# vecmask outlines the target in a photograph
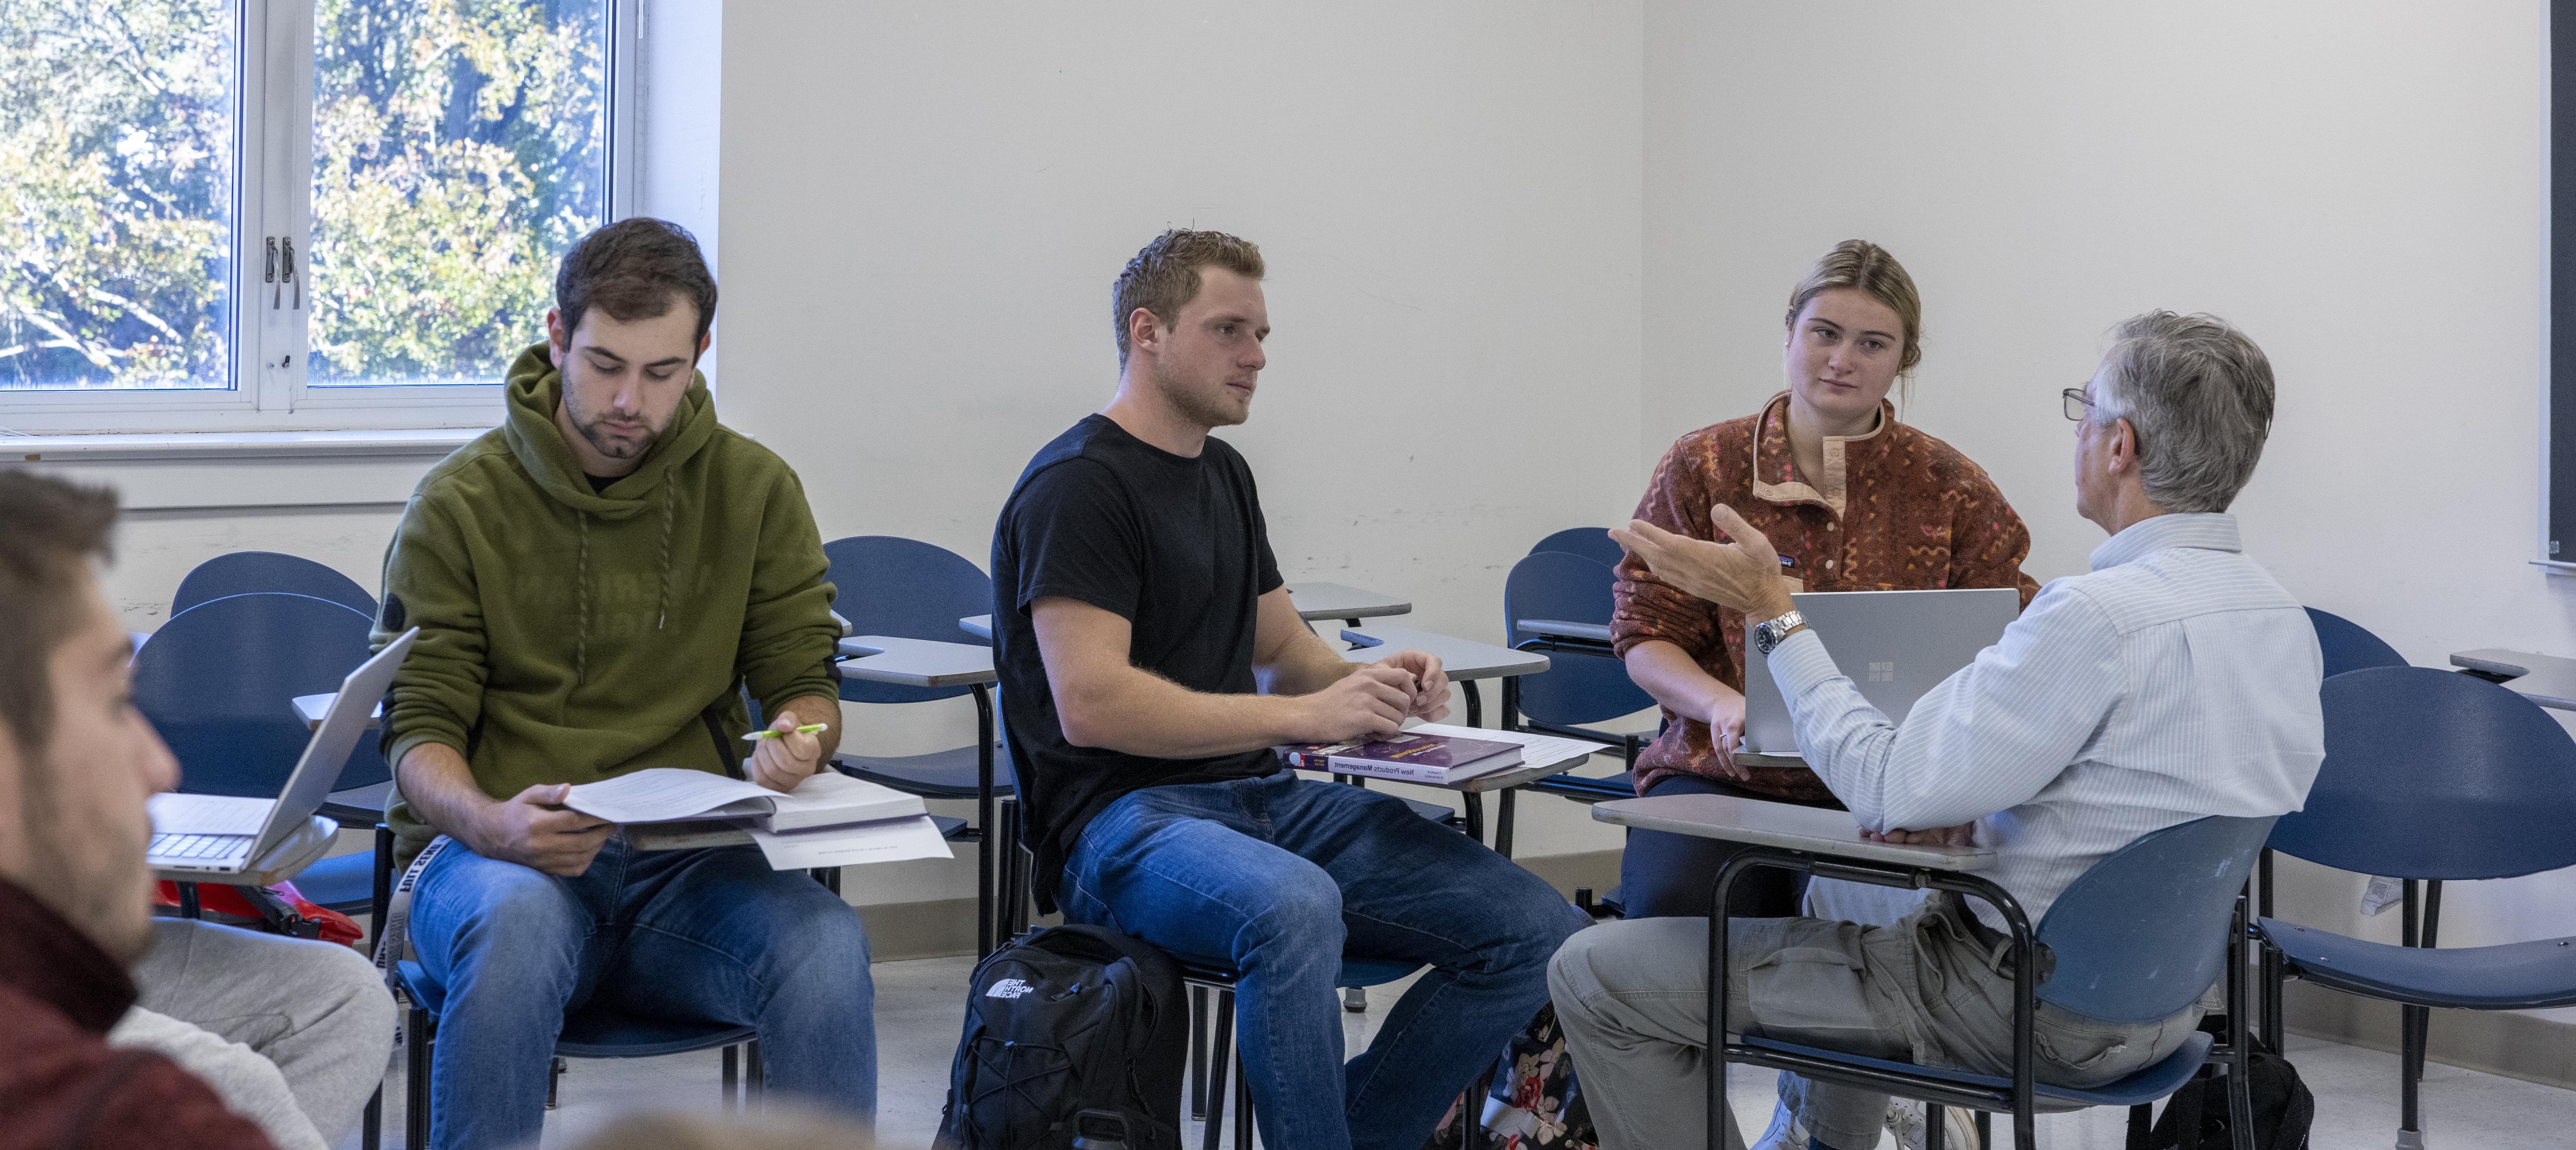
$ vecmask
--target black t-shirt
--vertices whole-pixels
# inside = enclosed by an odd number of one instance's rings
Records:
[[[1249,469],[1235,449],[1211,437],[1197,459],[1172,455],[1134,437],[1107,417],[1095,413],[1055,439],[1031,460],[999,516],[993,543],[996,660],[1008,741],[1018,775],[1027,845],[1035,855],[1035,894],[1048,912],[1067,856],[1087,822],[1115,799],[1148,787],[1263,776],[1281,768],[1268,749],[1206,759],[1158,759],[1072,745],[1065,737],[1032,626],[1031,607],[1040,598],[1065,596],[1130,620],[1132,664],[1199,693],[1252,694],[1258,596],[1282,586]]]

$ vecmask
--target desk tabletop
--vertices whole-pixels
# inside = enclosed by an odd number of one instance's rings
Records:
[[[997,679],[991,646],[870,635],[842,639],[838,649],[845,658],[838,664],[844,676],[869,681],[932,688],[994,683]]]
[[[989,641],[993,640],[993,615],[965,616],[958,621],[960,629],[971,635]]]
[[[2488,648],[2455,653],[2449,658],[2454,666],[2509,677],[2502,685],[2544,707],[2576,711],[2576,659],[2502,649]]]
[[[1301,618],[1308,621],[1333,619],[1350,620],[1407,614],[1413,609],[1409,602],[1375,592],[1334,583],[1317,581],[1300,581],[1286,586]]]
[[[1858,825],[1848,812],[1708,794],[1682,794],[1601,802],[1592,806],[1593,818],[1605,823],[1800,851],[1812,854],[1948,871],[1991,870],[1997,859],[1991,848],[1902,845],[1861,840]]]
[[[1453,682],[1534,674],[1547,670],[1551,663],[1547,656],[1401,626],[1372,624],[1340,631],[1340,638],[1356,645],[1343,655],[1348,662],[1371,663],[1405,649],[1422,649],[1436,656]]]
[[[1516,621],[1516,629],[1530,634],[1555,639],[1607,644],[1612,643],[1612,633],[1609,625],[1549,619],[1522,619]]]
[[[196,871],[154,870],[155,878],[164,881],[207,883],[235,886],[266,886],[290,879],[323,857],[334,844],[339,827],[337,821],[315,814],[305,830],[293,835],[243,871],[222,875],[213,875]]]

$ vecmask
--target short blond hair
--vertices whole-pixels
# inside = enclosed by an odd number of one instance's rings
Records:
[[[1794,325],[1806,305],[1822,292],[1839,288],[1858,289],[1895,312],[1903,328],[1898,374],[1909,374],[1921,359],[1921,305],[1915,284],[1897,259],[1874,242],[1854,239],[1840,242],[1818,259],[1806,276],[1792,291],[1783,325]]]
[[[1201,286],[1201,268],[1214,265],[1256,281],[1264,276],[1264,264],[1257,244],[1222,232],[1172,229],[1159,235],[1130,260],[1113,285],[1115,337],[1122,369],[1130,351],[1129,319],[1137,308],[1145,308],[1166,324],[1172,323],[1183,306],[1196,296]]]

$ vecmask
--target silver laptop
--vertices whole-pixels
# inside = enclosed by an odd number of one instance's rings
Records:
[[[2009,588],[1853,592],[1809,592],[1792,594],[1795,606],[1863,696],[1892,722],[1901,723],[1916,701],[2000,639],[2020,611],[2019,591]],[[1745,680],[1746,718],[1741,749],[1765,756],[1802,757],[1791,715],[1763,656],[1748,643]]]
[[[215,877],[243,872],[259,859],[297,836],[319,834],[310,817],[322,806],[419,631],[414,627],[348,675],[276,800],[189,794],[158,794],[148,800],[155,833],[148,850],[148,864],[158,871],[189,872]]]

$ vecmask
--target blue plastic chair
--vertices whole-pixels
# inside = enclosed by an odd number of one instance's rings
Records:
[[[1507,577],[1502,601],[1507,642],[1517,649],[1546,651],[1553,656],[1549,670],[1505,680],[1505,721],[1517,728],[1617,744],[1627,769],[1656,732],[1607,732],[1592,726],[1656,706],[1653,699],[1629,679],[1625,666],[1605,642],[1541,635],[1523,626],[1532,619],[1609,626],[1613,612],[1614,568],[1582,555],[1559,551],[1537,551],[1516,562]],[[1596,779],[1561,775],[1532,784],[1532,789],[1587,802],[1633,797],[1635,791],[1625,770],[1619,775]]]
[[[336,691],[346,675],[369,657],[370,618],[347,606],[298,593],[240,594],[203,602],[175,615],[143,645],[134,660],[136,704],[173,751],[182,768],[181,789],[185,792],[275,798],[312,735],[291,707],[294,697]],[[353,826],[378,821],[391,773],[375,740],[362,739],[339,775],[322,812]],[[327,857],[295,876],[296,888],[314,903],[346,913],[370,910],[375,885],[373,859],[364,853]]]
[[[2236,1148],[2251,1150],[2252,1127],[2241,954],[2245,934],[2243,897],[2257,855],[2276,822],[2271,818],[2207,817],[2145,835],[2095,864],[2060,895],[2034,932],[2010,893],[1977,876],[1918,875],[1903,866],[1834,859],[1837,878],[1872,871],[1889,886],[1927,885],[1983,899],[1996,907],[2013,927],[2017,997],[2015,1071],[2008,1076],[1933,1068],[1779,1041],[1752,1034],[1724,1047],[1724,1061],[1743,1061],[1922,1099],[1932,1106],[1928,1125],[1940,1130],[1944,1104],[2013,1113],[2016,1147],[2034,1146],[2034,1115],[2108,1105],[2130,1107],[2132,1131],[2143,1131],[2150,1104],[2180,1088],[2208,1065],[2224,1072]],[[2193,1034],[2168,1058],[2112,1083],[2082,1089],[2037,1083],[2032,1077],[2030,1025],[2035,1002],[2045,1002],[2088,1018],[2140,1024],[2173,1016],[2195,1003],[2223,975],[2228,976],[2227,1043],[2219,1047],[2208,1033]],[[1740,856],[1721,871],[1714,905],[1723,905],[1734,877],[1759,864],[1812,870],[1815,856],[1765,849]],[[1713,919],[1712,979],[1725,971],[1725,916]],[[2035,986],[2028,976],[2040,951],[2052,956],[2053,971]],[[1722,995],[1712,994],[1712,1048],[1725,1023]],[[1711,1091],[1723,1090],[1721,1069]]]
[[[303,594],[348,606],[372,619],[378,611],[378,601],[365,588],[333,569],[311,560],[275,552],[249,551],[219,555],[196,566],[181,580],[170,610],[174,616],[204,602],[237,594],[268,592]]]
[[[2270,848],[2329,867],[2413,881],[2505,878],[2576,866],[2576,741],[2536,705],[2509,690],[2473,677],[2428,668],[2386,667],[2347,672],[2327,680],[2322,690],[2327,755],[2304,809],[2279,821]],[[2576,1005],[2576,937],[2440,950],[2428,928],[2420,945],[2381,945],[2263,916],[2259,930],[2288,976],[2343,992],[2401,1003],[2401,1146],[2422,1145],[2418,1093],[2424,1026],[2431,1007],[2492,1010]]]
[[[2317,634],[2323,656],[2323,675],[2328,678],[2350,671],[2374,667],[2404,667],[2408,663],[2394,648],[2366,629],[2346,618],[2310,607],[2305,609]]]
[[[840,697],[846,701],[877,704],[913,704],[973,695],[978,707],[978,743],[925,754],[894,757],[869,756],[843,750],[836,764],[846,774],[926,798],[977,801],[979,818],[967,836],[978,843],[978,955],[990,953],[998,936],[1009,933],[996,908],[1015,906],[1021,868],[1011,814],[997,812],[997,804],[1015,795],[1015,777],[1006,747],[998,742],[990,687],[925,688],[851,680],[842,682]],[[994,611],[991,579],[969,560],[929,543],[894,536],[859,536],[833,540],[823,545],[837,593],[834,609],[850,621],[852,633],[982,645],[987,642],[960,629],[959,619]],[[1005,847],[1013,857],[1006,861],[996,857]]]
[[[1605,565],[1614,567],[1624,558],[1625,550],[1609,536],[1606,528],[1592,527],[1568,528],[1551,533],[1531,548],[1530,554],[1553,552],[1569,553],[1592,559]]]
[[[656,1057],[722,1047],[723,1053],[721,1080],[725,1104],[732,1107],[737,1097],[738,1056],[748,1059],[743,1093],[756,1100],[763,1091],[763,1069],[757,1032],[752,1027],[718,1023],[688,1023],[626,1014],[593,1004],[567,1015],[554,1049],[556,1063],[549,1072],[548,1105],[555,1103],[555,1082],[562,1058],[600,1059]],[[417,962],[403,961],[397,964],[397,977],[408,1006],[403,1033],[406,1057],[406,1148],[428,1147],[431,1125],[431,1061],[437,1023],[446,992]]]

